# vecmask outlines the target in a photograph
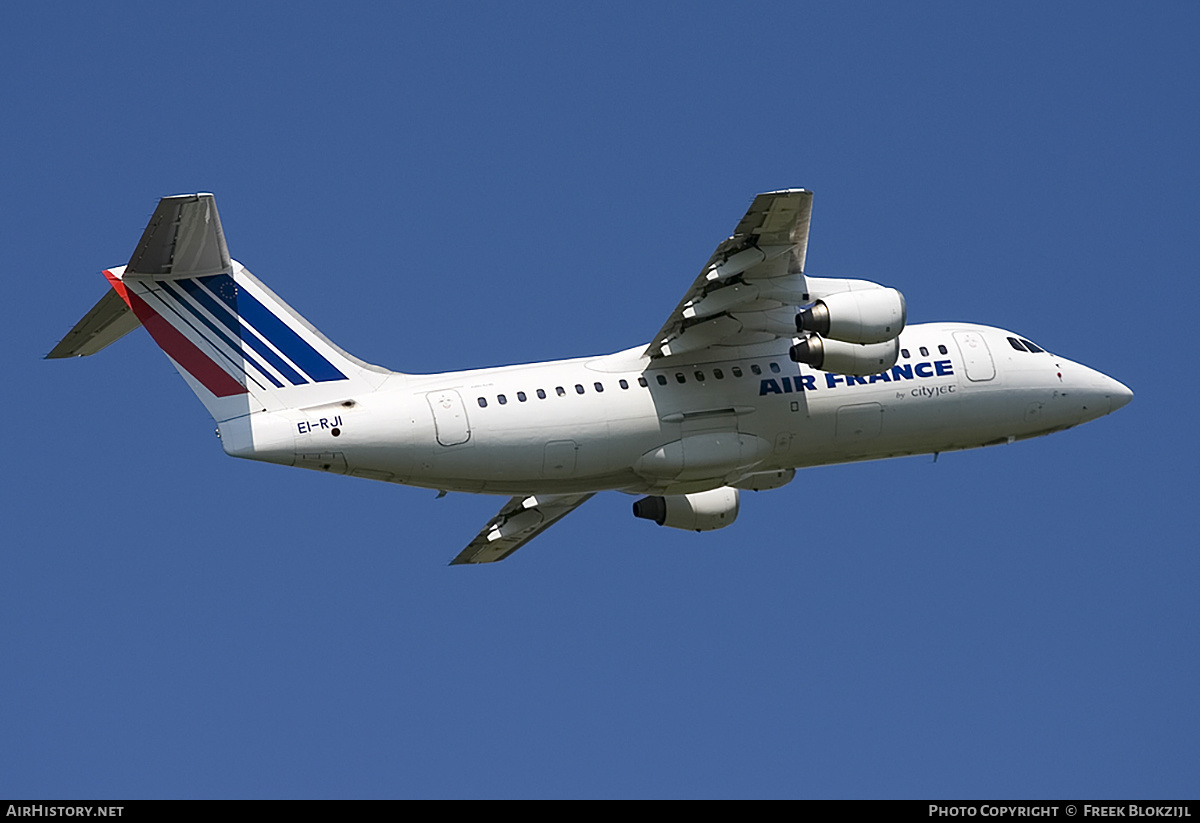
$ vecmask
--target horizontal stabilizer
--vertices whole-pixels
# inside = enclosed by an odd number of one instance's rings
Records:
[[[124,278],[163,280],[214,275],[230,271],[231,261],[213,195],[203,193],[162,197],[125,270]]]
[[[138,327],[140,322],[127,303],[111,288],[97,303],[53,349],[45,358],[52,359],[91,355],[101,350]]]

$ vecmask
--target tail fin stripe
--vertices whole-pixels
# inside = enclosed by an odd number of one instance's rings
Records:
[[[228,328],[238,340],[256,352],[293,385],[304,385],[311,382],[290,366],[255,334],[252,329],[244,328],[239,322],[235,305],[233,316],[194,280],[186,279],[178,281],[192,297]]]
[[[178,293],[170,281],[159,281],[159,285],[173,298],[175,302],[183,306],[189,314],[201,323],[219,340],[228,348],[232,355],[222,352],[245,372],[245,370],[238,362],[239,357],[250,364],[276,388],[283,388],[283,384],[263,365],[251,354],[235,343],[195,306],[190,303],[182,294]],[[207,339],[205,335],[197,329],[197,332]]]
[[[197,278],[228,306],[230,310],[304,371],[316,382],[343,380],[348,378],[282,320],[256,299],[247,289],[239,289],[228,274]]]
[[[163,317],[156,312],[143,300],[107,271],[105,275],[118,293],[126,302],[156,342],[170,358],[191,375],[210,392],[218,398],[248,393],[248,389],[229,374]]]
[[[162,289],[148,288],[140,284],[133,290],[146,304],[149,308],[163,318],[208,357],[233,373],[234,378],[245,385],[248,381],[261,390],[266,387],[245,368],[242,361],[217,345],[170,300]],[[162,281],[156,281],[156,285],[162,285]]]

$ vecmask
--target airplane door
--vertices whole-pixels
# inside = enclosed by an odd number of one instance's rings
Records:
[[[543,476],[548,478],[559,477],[569,477],[575,473],[578,449],[578,444],[572,440],[556,440],[546,444],[544,452]]]
[[[835,438],[840,441],[857,441],[868,440],[878,437],[881,433],[883,409],[880,403],[864,403],[844,406],[837,409],[836,418]]]
[[[955,341],[963,358],[966,374],[969,381],[976,382],[988,381],[994,378],[996,373],[995,367],[985,340],[978,332],[953,332]]]
[[[469,424],[464,405],[458,392],[453,389],[427,393],[427,400],[433,414],[437,439],[442,446],[452,446],[467,442],[470,437]]]

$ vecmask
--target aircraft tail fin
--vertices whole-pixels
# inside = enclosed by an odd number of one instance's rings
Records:
[[[336,346],[229,255],[213,194],[196,194],[162,198],[127,265],[103,272],[114,290],[103,298],[47,356],[53,358],[93,354],[142,324],[219,423],[257,411],[307,407],[335,401],[378,388],[391,372],[356,359]]]

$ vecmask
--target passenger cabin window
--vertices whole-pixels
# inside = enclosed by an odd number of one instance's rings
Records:
[[[939,353],[943,355],[948,354],[948,348],[943,344],[939,344],[938,349]]]
[[[648,387],[648,381],[644,376],[640,376],[638,379],[639,386],[644,387]]]
[[[482,408],[486,408],[487,404],[487,400],[483,397],[479,397],[477,401],[479,406]]]
[[[575,384],[575,388],[576,392],[580,395],[584,394],[584,387],[580,384]]]
[[[1023,352],[1027,351],[1023,346],[1019,340],[1013,337],[1008,337],[1007,339],[1010,344],[1015,350]]]
[[[497,396],[498,403],[501,405],[505,405],[507,401],[506,397],[503,393]]]
[[[594,388],[597,393],[603,392],[604,390],[602,383],[598,382],[594,382]]]
[[[926,346],[921,346],[919,349],[921,356],[926,357],[930,354]]]
[[[906,349],[901,349],[901,356],[905,359],[906,359],[910,358],[910,354],[909,350],[905,348]]]
[[[656,375],[657,382],[661,385],[667,385],[667,380],[666,376],[662,374]]]
[[[518,391],[517,396],[519,402],[527,402],[527,395],[522,391]]]
[[[722,370],[718,368],[713,368],[713,374],[714,378],[720,380],[724,378],[724,375]]]
[[[770,371],[773,373],[780,373],[780,366],[775,362],[771,362],[769,365]]]
[[[686,382],[686,376],[682,373],[675,373],[675,377],[678,383],[683,384]]]
[[[1025,346],[1029,352],[1034,353],[1043,353],[1044,349],[1041,348],[1026,339],[1022,338],[1021,341]]]
[[[739,378],[743,376],[743,370],[738,366],[734,366],[730,369],[733,376]]]
[[[539,388],[536,392],[538,399],[546,399],[546,392],[542,389]]]
[[[762,374],[762,368],[756,364],[751,364],[750,368],[752,373],[757,376]]]
[[[706,379],[703,371],[697,370],[694,374],[695,380],[702,382]]]
[[[619,379],[619,386],[624,390],[629,388],[628,382],[624,379]]]
[[[561,396],[565,396],[565,389],[561,386],[557,386],[555,390],[557,395],[561,397]]]

